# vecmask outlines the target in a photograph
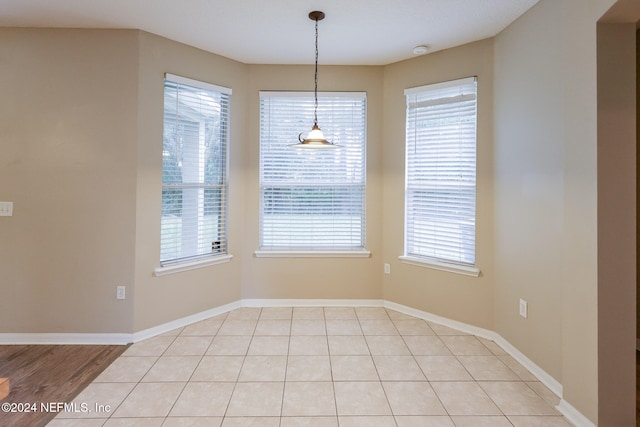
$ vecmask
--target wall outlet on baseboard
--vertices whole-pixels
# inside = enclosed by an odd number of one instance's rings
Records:
[[[386,263],[384,265],[384,273],[386,274],[390,274],[390,264]]]
[[[117,286],[116,294],[116,298],[120,300],[124,300],[126,297],[126,287],[124,286]]]
[[[526,319],[528,316],[528,304],[526,300],[520,299],[519,302],[519,315]]]

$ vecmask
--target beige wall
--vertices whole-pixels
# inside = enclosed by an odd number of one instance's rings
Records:
[[[493,179],[492,175],[493,155],[493,39],[482,41],[386,66],[384,70],[384,129],[383,162],[384,172],[383,193],[384,197],[383,216],[384,262],[391,265],[391,275],[384,275],[384,299],[488,329],[493,329],[493,249],[492,245],[493,221]],[[478,105],[476,263],[482,274],[477,278],[401,263],[398,258],[403,252],[404,209],[405,117],[406,104],[404,90],[413,87],[461,78],[478,75]]]
[[[561,10],[563,30],[563,67],[561,73],[565,106],[563,135],[564,139],[564,208],[563,265],[562,280],[558,285],[561,290],[562,306],[562,375],[559,379],[563,386],[563,398],[594,422],[598,421],[598,409],[597,302],[597,242],[596,101],[596,22],[613,0],[592,0],[587,4],[579,0],[565,1]],[[618,398],[610,395],[609,399]]]
[[[162,139],[163,75],[168,72],[233,88],[229,181],[231,193],[243,194],[242,143],[244,139],[246,65],[139,31],[54,30],[0,29],[3,77],[0,87],[2,103],[0,154],[0,200],[14,201],[14,216],[0,220],[1,321],[0,332],[131,333],[240,299],[244,197],[231,197],[229,216],[238,219],[230,224],[230,251],[235,256],[230,263],[162,277],[153,277],[152,272],[159,264],[159,224],[162,158],[156,142]],[[117,285],[127,286],[127,300],[115,299]]]
[[[241,269],[243,254],[242,240],[244,233],[245,214],[243,193],[247,182],[244,171],[246,131],[246,96],[247,65],[140,31],[139,36],[140,45],[138,109],[138,144],[136,224],[134,332],[239,300],[241,296]],[[226,87],[232,88],[229,157],[229,251],[233,256],[231,262],[159,277],[152,276],[153,269],[159,266],[162,169],[162,158],[158,143],[162,141],[163,99],[164,92],[163,85],[164,73],[170,73]]]
[[[633,326],[598,319],[598,291],[606,292],[612,278],[601,276],[611,265],[598,252],[598,228],[603,221],[620,219],[614,209],[609,218],[598,218],[598,193],[597,136],[596,22],[615,1],[611,0],[543,0],[495,38],[382,67],[321,67],[320,90],[360,90],[368,94],[367,245],[373,257],[361,259],[256,259],[258,216],[258,90],[310,90],[311,66],[267,66],[242,64],[143,32],[119,31],[0,29],[0,200],[15,201],[13,218],[0,217],[0,332],[134,332],[243,298],[332,298],[384,299],[497,331],[562,384],[565,400],[595,422],[610,426],[618,395],[603,392],[616,385],[597,377],[599,364],[608,363],[621,368],[613,373],[631,378],[631,368],[613,352],[598,352],[599,338],[620,329],[623,341]],[[483,273],[476,279],[404,264],[397,260],[403,249],[404,129],[404,88],[472,75],[479,76],[477,263]],[[162,132],[162,76],[165,71],[233,88],[230,158],[230,263],[157,278],[151,272],[158,266],[161,177],[161,154],[156,148]],[[624,287],[607,297],[605,309],[614,314],[630,295]],[[529,319],[518,317],[518,298],[529,301]],[[115,285],[128,286],[128,300],[115,300]],[[384,262],[391,263],[391,275],[381,274]]]
[[[130,69],[125,81],[118,79],[118,88],[125,97],[116,97],[111,87],[104,89],[116,100],[102,108],[110,108],[111,116],[104,116],[105,123],[127,123],[132,133],[129,141],[119,140],[126,150],[116,150],[129,164],[129,184],[109,188],[117,195],[125,188],[129,195],[127,210],[130,228],[120,234],[111,232],[100,240],[102,249],[105,241],[128,242],[128,252],[118,248],[109,260],[124,258],[129,262],[128,277],[111,279],[114,274],[88,273],[104,283],[102,291],[112,300],[116,285],[128,285],[128,300],[110,302],[124,308],[124,313],[115,317],[128,320],[127,326],[119,329],[108,328],[103,319],[87,323],[82,316],[84,304],[62,305],[61,313],[76,313],[62,330],[76,332],[81,324],[86,331],[137,331],[243,298],[305,298],[382,299],[383,215],[402,225],[402,208],[382,209],[383,155],[394,157],[392,146],[403,140],[404,106],[400,111],[401,134],[383,133],[384,89],[385,73],[391,73],[387,81],[394,80],[396,75],[404,82],[397,87],[403,104],[403,87],[427,83],[428,79],[421,78],[424,58],[416,60],[418,67],[413,73],[409,63],[397,66],[398,72],[378,67],[321,67],[320,90],[334,91],[351,90],[367,92],[368,113],[367,180],[367,247],[373,256],[361,259],[257,259],[252,252],[258,248],[258,94],[260,90],[309,90],[312,82],[312,68],[308,66],[248,66],[143,32],[121,32],[129,37],[124,47],[131,50],[131,57],[122,56],[117,43],[109,46],[119,60],[97,54],[102,48],[91,40],[99,32],[75,30],[67,33],[83,49],[93,52],[91,58],[95,69],[123,71],[128,69],[118,61],[126,61]],[[230,252],[235,256],[230,263],[162,277],[153,277],[152,270],[159,265],[159,222],[161,182],[161,154],[155,149],[162,132],[162,80],[165,71],[233,88],[230,160]],[[486,278],[491,268],[484,251],[478,251],[483,267],[483,278],[470,280],[459,288],[454,275],[448,279],[452,286],[443,290],[443,296],[426,305],[413,303],[413,294],[400,291],[396,301],[483,326],[490,326],[491,292]],[[458,49],[449,55],[444,52],[434,55],[440,66],[432,81],[443,80],[477,74],[481,76],[480,90],[485,105],[490,106],[491,78],[484,78],[491,70],[491,41],[485,41],[473,46]],[[479,193],[481,218],[490,218],[490,194],[484,184]],[[73,259],[59,251],[58,269],[66,274],[74,270]],[[414,267],[402,265],[409,273],[409,287],[423,282],[423,268],[411,274]],[[65,62],[68,69],[76,69],[88,57],[77,54]],[[491,225],[485,220],[479,231],[480,240],[488,246]],[[57,64],[58,56],[38,58],[44,65],[33,67],[42,70]],[[393,260],[386,260],[394,265],[392,275],[399,287],[403,286],[401,270]],[[47,31],[33,31],[36,45],[46,45]],[[84,94],[78,91],[68,98],[70,103],[81,105]],[[486,181],[490,174],[490,163],[485,163],[478,180]],[[482,139],[490,146],[490,128],[481,125]],[[61,158],[56,166],[62,170],[73,169],[73,165]],[[31,267],[8,268],[9,274],[20,275]],[[50,323],[45,321],[32,330],[48,333]],[[112,223],[111,217],[99,217],[100,221],[116,228],[124,222]],[[26,331],[24,322],[16,322],[11,332]],[[460,316],[456,316],[455,301],[465,300]],[[123,162],[119,162],[116,179],[124,179]],[[21,309],[24,314],[36,306],[26,300]],[[490,107],[484,107],[482,122],[490,121]],[[91,85],[98,78],[90,73],[81,75]],[[15,124],[15,134],[25,133],[26,125]],[[16,215],[11,221],[23,220],[27,225],[34,219],[20,216]],[[64,218],[56,217],[51,220],[57,227],[64,223]],[[67,40],[60,39],[56,48],[62,51]],[[72,227],[69,235],[87,235]],[[67,238],[63,244],[72,248],[75,240]],[[450,307],[441,311],[436,307],[445,301]],[[104,32],[105,42],[116,32]],[[124,216],[120,204],[112,208]],[[104,156],[101,162],[116,167]],[[28,315],[27,325],[38,316]],[[47,240],[46,245],[53,246],[58,242]],[[102,310],[105,301],[96,300]],[[440,272],[430,272],[439,280]],[[388,297],[393,300],[397,293],[391,292]],[[112,268],[121,275],[123,268]],[[473,292],[466,295],[470,283]],[[16,63],[16,77],[21,65]],[[42,287],[50,286],[47,278]],[[481,153],[487,159],[489,150]],[[396,249],[393,258],[402,253]],[[51,30],[54,35],[64,31]],[[78,283],[84,293],[87,289]]]
[[[495,113],[495,220],[497,224],[494,235],[496,275],[495,330],[560,382],[562,373],[562,299],[559,290],[562,282],[564,223],[564,141],[563,48],[562,3],[549,1],[540,3],[496,37]],[[518,309],[520,297],[528,302],[529,315],[527,319],[520,317]]]
[[[251,65],[248,85],[247,124],[248,131],[243,152],[245,162],[246,196],[245,238],[243,244],[243,298],[306,299],[382,299],[382,242],[381,238],[382,216],[382,176],[381,159],[383,143],[382,132],[383,119],[382,68],[361,66],[345,67],[320,66],[319,71],[319,91],[362,91],[367,93],[367,143],[366,152],[367,162],[366,217],[366,247],[373,254],[368,258],[255,258],[254,251],[258,249],[259,191],[259,90],[313,90],[313,66],[285,66]]]
[[[632,399],[635,366],[632,362],[634,320],[628,316],[635,297],[635,252],[627,236],[634,236],[633,210],[617,203],[600,212],[604,199],[598,187],[610,184],[609,177],[633,177],[633,165],[629,170],[624,162],[604,165],[600,137],[595,130],[602,111],[598,104],[596,70],[596,22],[615,1],[611,0],[567,0],[563,2],[544,0],[496,37],[495,145],[496,149],[496,239],[496,330],[558,380],[563,385],[563,399],[598,425],[635,426]],[[607,227],[627,235],[623,245],[603,244],[602,234]],[[526,320],[517,318],[517,299],[522,295],[530,302],[530,317]],[[621,76],[632,75],[632,66],[624,73],[616,75],[616,83],[623,92],[634,94],[633,83],[627,86]],[[528,264],[515,269],[513,253],[521,253]],[[633,163],[635,140],[621,154]],[[611,69],[629,66],[629,61],[608,60]],[[630,179],[628,188],[632,191],[629,201],[634,202],[634,179]],[[509,221],[510,215],[521,213],[519,223]],[[621,111],[614,107],[606,112],[618,115]],[[615,337],[613,346],[602,337]]]
[[[94,31],[81,33],[71,30],[0,29],[0,200],[14,202],[14,217],[0,217],[0,332],[36,332],[119,333],[132,331],[132,300],[116,301],[116,285],[127,285],[131,290],[134,280],[136,149],[137,31]]]

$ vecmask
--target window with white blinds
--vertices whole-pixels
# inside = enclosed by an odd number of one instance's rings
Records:
[[[292,148],[301,131],[305,137],[314,122],[314,93],[282,92],[260,92],[260,183],[261,197],[260,220],[260,249],[284,251],[306,250],[336,251],[363,250],[365,242],[365,157],[366,97],[365,93],[318,93],[318,123],[327,139],[341,147],[337,149],[305,150]]]
[[[472,266],[475,262],[476,182],[476,77],[458,80],[405,90],[407,104],[406,129],[405,256],[415,258]]]
[[[162,156],[163,160],[161,236],[161,265],[227,253],[227,155],[229,115],[231,90],[178,76],[166,74],[164,86],[164,124]]]

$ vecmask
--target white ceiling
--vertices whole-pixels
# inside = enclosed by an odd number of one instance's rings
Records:
[[[61,0],[0,0],[0,26],[13,27],[131,28],[140,29],[246,63],[261,64],[308,64],[314,62],[314,22],[307,17],[311,10],[323,10],[327,17],[319,23],[319,64],[382,65],[410,58],[414,46],[424,44],[430,46],[429,53],[494,36],[534,5],[539,0]]]

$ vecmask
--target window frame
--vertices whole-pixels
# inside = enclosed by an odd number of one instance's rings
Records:
[[[334,97],[350,99],[361,103],[362,107],[357,109],[357,113],[362,115],[361,140],[362,144],[359,148],[361,157],[359,171],[362,180],[357,184],[351,184],[351,187],[361,186],[358,193],[361,200],[361,208],[359,212],[361,232],[359,245],[325,247],[311,242],[307,245],[270,245],[265,243],[264,227],[265,209],[264,202],[265,192],[269,188],[278,187],[294,189],[299,186],[322,189],[335,188],[329,183],[322,184],[318,183],[311,184],[303,180],[301,185],[291,182],[271,181],[264,175],[270,175],[263,170],[268,161],[263,158],[264,151],[271,147],[277,139],[277,135],[269,139],[263,134],[268,128],[271,133],[270,122],[263,123],[266,114],[272,121],[271,112],[262,111],[268,101],[279,98],[301,99],[301,103],[306,107],[313,104],[314,95],[313,91],[260,91],[260,115],[259,192],[260,196],[259,209],[259,248],[254,253],[256,257],[282,257],[305,258],[328,257],[369,257],[370,253],[366,248],[366,156],[367,134],[367,105],[366,92],[351,91],[345,92],[318,92],[318,122],[328,139],[332,139],[333,133],[330,124],[331,120],[328,116],[327,109],[322,107],[323,99]],[[286,149],[284,141],[278,142],[279,148],[287,157],[298,155],[303,156],[323,156],[328,153],[347,149],[343,147],[332,150],[297,150],[288,146],[293,144],[297,135],[300,131],[307,132],[311,127],[313,120],[303,119],[303,129],[296,125],[291,125],[290,140],[286,141]],[[291,105],[299,105],[292,101]],[[289,135],[288,129],[285,133]]]
[[[171,235],[163,235],[166,231],[161,224],[160,233],[160,266],[154,270],[154,275],[158,276],[231,261],[232,256],[228,252],[228,181],[230,129],[231,115],[231,101],[232,89],[172,74],[166,72],[163,82],[163,99],[166,103],[167,90],[171,85],[175,86],[174,91],[179,95],[181,86],[186,86],[185,93],[192,97],[192,90],[202,90],[206,94],[213,94],[220,102],[220,110],[215,117],[215,109],[208,110],[204,106],[204,114],[220,121],[222,137],[214,140],[222,145],[222,164],[218,166],[219,172],[215,174],[214,182],[208,182],[204,171],[207,166],[201,157],[205,155],[204,136],[203,132],[204,121],[199,122],[198,145],[195,149],[200,153],[195,167],[202,170],[199,177],[193,179],[193,170],[191,182],[170,183],[165,181],[165,167],[164,163],[165,149],[163,144],[162,190],[163,216],[164,218],[165,191],[170,190],[184,191],[186,189],[198,190],[198,194],[192,207],[205,216],[207,209],[219,209],[218,224],[211,227],[204,226],[199,219],[193,223],[196,228],[190,232],[199,236],[203,232],[215,230],[218,240],[211,242],[211,252],[202,251],[205,245],[196,238],[191,252],[173,257],[163,257],[162,241],[170,239]],[[193,127],[194,122],[190,123],[180,111],[174,113],[176,123],[187,123]],[[163,135],[166,131],[168,110],[163,103]],[[186,230],[182,229],[174,236],[184,236]],[[181,169],[181,180],[184,179],[185,171]],[[217,191],[219,196],[214,198],[210,195]],[[180,202],[180,208],[182,212],[184,202]],[[185,196],[181,192],[181,201]]]
[[[405,167],[405,191],[404,206],[405,210],[404,227],[404,242],[403,255],[398,258],[404,263],[476,277],[480,276],[480,271],[476,264],[477,234],[477,123],[478,114],[477,91],[477,76],[410,88],[405,90],[406,104]],[[435,186],[417,185],[419,169],[439,164],[424,153],[434,153],[425,150],[415,154],[415,159],[410,159],[412,146],[417,151],[416,144],[437,140],[427,134],[422,135],[421,142],[413,120],[417,120],[417,109],[427,105],[463,103],[470,95],[459,95],[460,99],[448,103],[449,97],[443,96],[430,98],[428,94],[447,89],[474,85],[473,99],[474,116],[473,141],[473,208],[461,201],[465,197],[463,188],[469,189],[469,183],[460,177],[459,183],[449,183],[447,190],[450,194],[462,194],[460,197],[450,197],[446,200],[457,200],[457,218],[462,218],[461,212],[467,212],[472,209],[473,215],[473,227],[472,262],[462,261],[461,257],[469,257],[469,251],[460,250],[456,260],[449,256],[442,256],[442,252],[447,252],[445,246],[438,246],[436,237],[428,238],[420,237],[416,238],[416,231],[424,233],[429,227],[438,228],[438,217],[424,213],[425,207],[422,203],[442,208],[444,204],[438,200],[440,196],[417,198],[413,193],[419,191],[442,192],[436,180]],[[458,170],[463,171],[463,167],[470,165],[467,161],[459,160],[464,163],[456,163]],[[431,226],[423,225],[421,229],[417,222],[432,222]],[[414,248],[421,243],[425,248],[411,251],[410,247]],[[448,222],[447,226],[456,223],[462,228],[462,221],[458,222]],[[433,177],[444,177],[446,173],[429,175]],[[418,199],[419,207],[409,205]],[[449,232],[446,237],[455,237],[456,233]],[[457,245],[464,247],[466,243],[459,241]],[[410,129],[414,129],[414,135],[410,135]],[[424,253],[433,250],[433,255]],[[459,235],[469,234],[461,231]],[[460,172],[460,176],[469,174]],[[422,215],[416,215],[422,210]],[[464,117],[462,113],[457,117]]]

